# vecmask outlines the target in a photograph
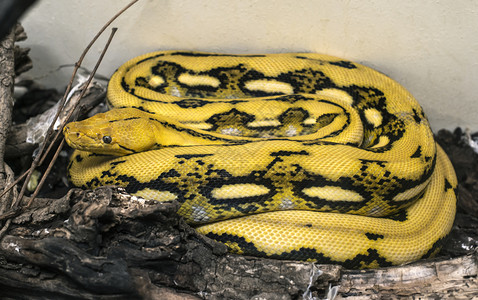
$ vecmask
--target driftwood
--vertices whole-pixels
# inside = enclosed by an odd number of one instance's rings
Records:
[[[31,155],[43,140],[39,138],[43,134],[49,124],[50,123],[45,123],[45,119],[52,117],[57,107],[55,106],[24,123],[17,124],[11,127],[8,134],[8,138],[6,144],[5,156],[8,160]],[[97,83],[93,83],[89,86],[85,95],[81,100],[81,106],[77,107],[76,111],[78,111],[72,115],[78,115],[82,111],[89,111],[95,107],[105,99],[105,88]],[[81,92],[79,89],[72,96],[64,111],[58,119],[62,120],[67,117],[66,113],[73,109],[72,105],[77,99]],[[39,123],[43,124],[42,128],[35,128],[38,122]],[[31,136],[38,136],[31,141]]]
[[[7,137],[7,133],[11,124],[11,114],[14,102],[13,93],[15,75],[14,58],[14,49],[15,33],[13,29],[0,43],[0,121],[0,160],[3,164],[0,164],[0,173],[4,174],[5,172],[3,161],[5,153],[5,144]],[[1,184],[5,184],[4,180]]]
[[[176,215],[177,203],[162,203],[137,199],[108,188],[100,188],[93,192],[74,189],[61,199],[37,199],[32,209],[13,219],[10,231],[0,243],[0,289],[6,297],[30,299],[70,299],[74,298],[93,299],[111,299],[119,297],[154,299],[320,299],[337,297],[334,299],[393,299],[416,296],[435,298],[449,297],[467,299],[478,292],[478,253],[474,252],[458,258],[438,261],[420,262],[406,266],[375,270],[354,271],[331,265],[317,265],[310,263],[264,259],[227,254],[225,246],[199,235]]]
[[[130,197],[119,190],[105,187],[92,191],[73,189],[59,199],[45,198],[36,199],[29,208],[8,216],[8,200],[2,199],[0,205],[0,225],[10,224],[0,237],[0,299],[393,299],[410,298],[421,299],[434,298],[469,299],[478,295],[477,223],[478,175],[477,155],[460,140],[462,133],[442,131],[438,137],[457,169],[461,193],[458,216],[448,244],[438,259],[431,261],[421,261],[405,266],[363,271],[347,270],[335,265],[320,265],[303,262],[274,260],[228,254],[225,246],[198,234],[176,214],[178,203],[160,203]],[[13,130],[9,145],[15,145],[15,135],[22,144],[21,130]],[[6,136],[7,124],[0,124],[0,136]],[[0,62],[11,62],[13,56],[0,56]],[[91,93],[93,98],[101,98],[101,91]],[[27,197],[23,197],[20,208],[31,200]],[[29,146],[24,154],[30,156],[34,146]],[[1,95],[3,101],[12,95],[10,86],[6,98]],[[63,161],[60,169],[65,169]]]

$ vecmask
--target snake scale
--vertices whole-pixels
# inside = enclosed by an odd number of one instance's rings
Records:
[[[248,255],[339,264],[349,268],[373,268],[401,264],[432,256],[438,252],[453,224],[455,214],[457,181],[448,157],[436,143],[424,113],[412,95],[399,84],[383,74],[357,63],[330,56],[310,53],[238,55],[181,51],[165,51],[151,53],[132,59],[120,67],[110,79],[107,98],[111,110],[82,121],[68,124],[64,130],[66,141],[75,149],[68,167],[70,180],[76,187],[91,188],[106,185],[122,185],[131,194],[160,201],[178,201],[181,205],[178,213],[200,233],[227,245],[231,252]]]

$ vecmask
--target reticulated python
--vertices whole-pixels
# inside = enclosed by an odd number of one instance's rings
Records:
[[[435,142],[427,120],[413,96],[397,83],[386,76],[362,65],[330,56],[308,53],[256,55],[231,55],[207,53],[167,51],[152,53],[135,58],[120,67],[110,80],[108,90],[109,112],[67,125],[64,130],[66,141],[76,149],[69,166],[70,181],[76,186],[90,188],[106,185],[121,185],[131,194],[161,201],[178,200],[181,204],[179,213],[201,233],[227,245],[233,252],[250,255],[341,264],[350,268],[366,268],[405,263],[434,255],[439,250],[454,221],[457,183],[453,169],[446,155]]]

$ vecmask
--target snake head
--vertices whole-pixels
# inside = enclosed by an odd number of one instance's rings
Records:
[[[138,115],[139,110],[131,108],[126,109],[117,109],[98,114],[85,120],[76,122],[71,122],[64,127],[63,132],[66,141],[71,147],[79,150],[102,154],[120,156],[150,150],[157,146],[152,128],[148,118],[142,118]]]

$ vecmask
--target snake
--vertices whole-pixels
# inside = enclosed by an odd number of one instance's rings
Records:
[[[226,245],[230,252],[249,256],[317,262],[323,264],[339,264],[349,269],[376,268],[405,264],[436,255],[445,242],[454,222],[456,209],[457,179],[449,158],[435,140],[429,123],[418,101],[402,86],[383,73],[358,63],[327,55],[314,53],[228,54],[187,51],[158,51],[133,58],[118,68],[110,78],[107,91],[108,111],[66,125],[63,130],[66,141],[74,150],[68,166],[68,179],[75,186],[88,189],[104,186],[121,186],[129,193],[148,200],[176,201],[180,204],[178,214],[201,234]]]

